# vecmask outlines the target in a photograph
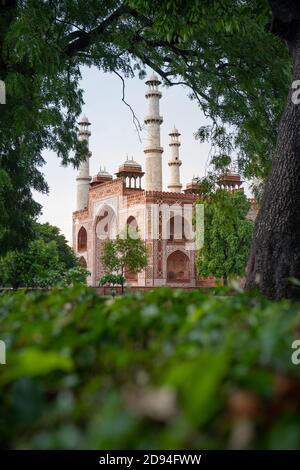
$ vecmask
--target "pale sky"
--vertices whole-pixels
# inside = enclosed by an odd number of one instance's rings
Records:
[[[131,110],[122,101],[122,83],[119,77],[114,74],[103,73],[94,68],[84,68],[82,72],[82,86],[85,104],[82,112],[87,115],[91,123],[90,149],[93,153],[90,162],[90,172],[92,177],[99,171],[100,165],[113,174],[117,171],[118,165],[125,161],[127,155],[144,166],[143,139],[145,139],[145,131],[141,132],[142,143],[140,142],[132,120]],[[181,86],[176,86],[169,88],[161,86],[161,90],[163,95],[160,101],[160,113],[163,117],[164,121],[161,127],[161,140],[164,151],[162,156],[163,164],[163,186],[165,191],[168,183],[169,138],[168,134],[175,124],[181,134],[180,157],[182,161],[181,172],[181,179],[184,189],[186,183],[190,181],[194,175],[204,176],[207,163],[210,145],[197,142],[193,134],[202,125],[209,124],[195,101],[191,101],[188,96],[189,90]],[[61,166],[58,156],[51,152],[45,152],[44,157],[47,163],[42,169],[49,186],[49,196],[34,193],[35,198],[43,207],[42,214],[39,220],[59,227],[71,245],[72,221],[72,213],[76,207],[76,170],[71,166],[66,168]],[[126,80],[125,99],[132,107],[142,126],[144,117],[147,111],[147,102],[144,95],[146,88],[145,82],[135,78]]]

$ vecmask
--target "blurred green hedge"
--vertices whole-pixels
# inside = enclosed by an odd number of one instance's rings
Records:
[[[173,448],[208,449],[237,448],[300,449],[300,366],[291,364],[292,342],[300,336],[300,304],[285,301],[274,303],[252,294],[224,295],[220,292],[204,293],[200,291],[187,292],[162,288],[144,293],[129,294],[114,300],[98,297],[92,288],[76,287],[71,289],[32,293],[19,292],[0,295],[0,339],[5,341],[7,348],[7,365],[0,365],[0,447],[23,449],[104,449]]]

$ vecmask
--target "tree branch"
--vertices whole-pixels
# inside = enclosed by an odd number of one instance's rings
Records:
[[[136,129],[140,143],[142,142],[140,134],[140,132],[142,129],[139,119],[136,116],[133,109],[129,103],[125,100],[125,82],[122,76],[115,70],[113,70],[113,74],[114,73],[119,77],[122,82],[122,101],[130,110],[132,114],[133,119],[133,123]]]
[[[77,39],[74,40],[74,32],[70,33],[66,38],[68,43],[65,49],[65,53],[70,57],[74,56],[78,52],[82,51],[89,47],[97,37],[104,33],[108,26],[109,26],[117,19],[124,14],[131,13],[131,9],[123,4],[96,27],[89,32],[77,31]],[[71,40],[71,42],[68,41]]]

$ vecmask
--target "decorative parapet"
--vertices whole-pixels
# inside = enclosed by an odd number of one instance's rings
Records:
[[[79,210],[73,212],[73,218],[78,218],[82,219],[87,217],[88,215],[88,209],[86,208]]]
[[[96,199],[101,198],[99,199],[104,198],[108,196],[115,195],[123,195],[123,179],[121,178],[116,178],[116,179],[98,184],[99,185],[90,186],[89,191],[89,199],[90,203],[95,201]]]
[[[160,202],[174,201],[174,200],[178,201],[179,200],[183,202],[183,201],[191,203],[193,203],[197,200],[198,196],[197,194],[190,194],[174,192],[162,191],[145,191],[146,201],[149,202],[155,201]]]

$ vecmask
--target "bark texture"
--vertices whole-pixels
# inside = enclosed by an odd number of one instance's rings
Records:
[[[258,287],[262,294],[272,299],[300,297],[300,288],[292,284],[289,278],[296,278],[300,280],[300,104],[294,104],[292,98],[294,91],[291,86],[286,105],[278,132],[277,146],[270,175],[266,186],[259,213],[256,222],[255,231],[247,271],[246,288]],[[293,59],[294,68],[293,73],[293,80],[300,80],[300,2],[283,0],[269,0],[274,16],[272,26],[274,33],[280,35],[286,42]]]

